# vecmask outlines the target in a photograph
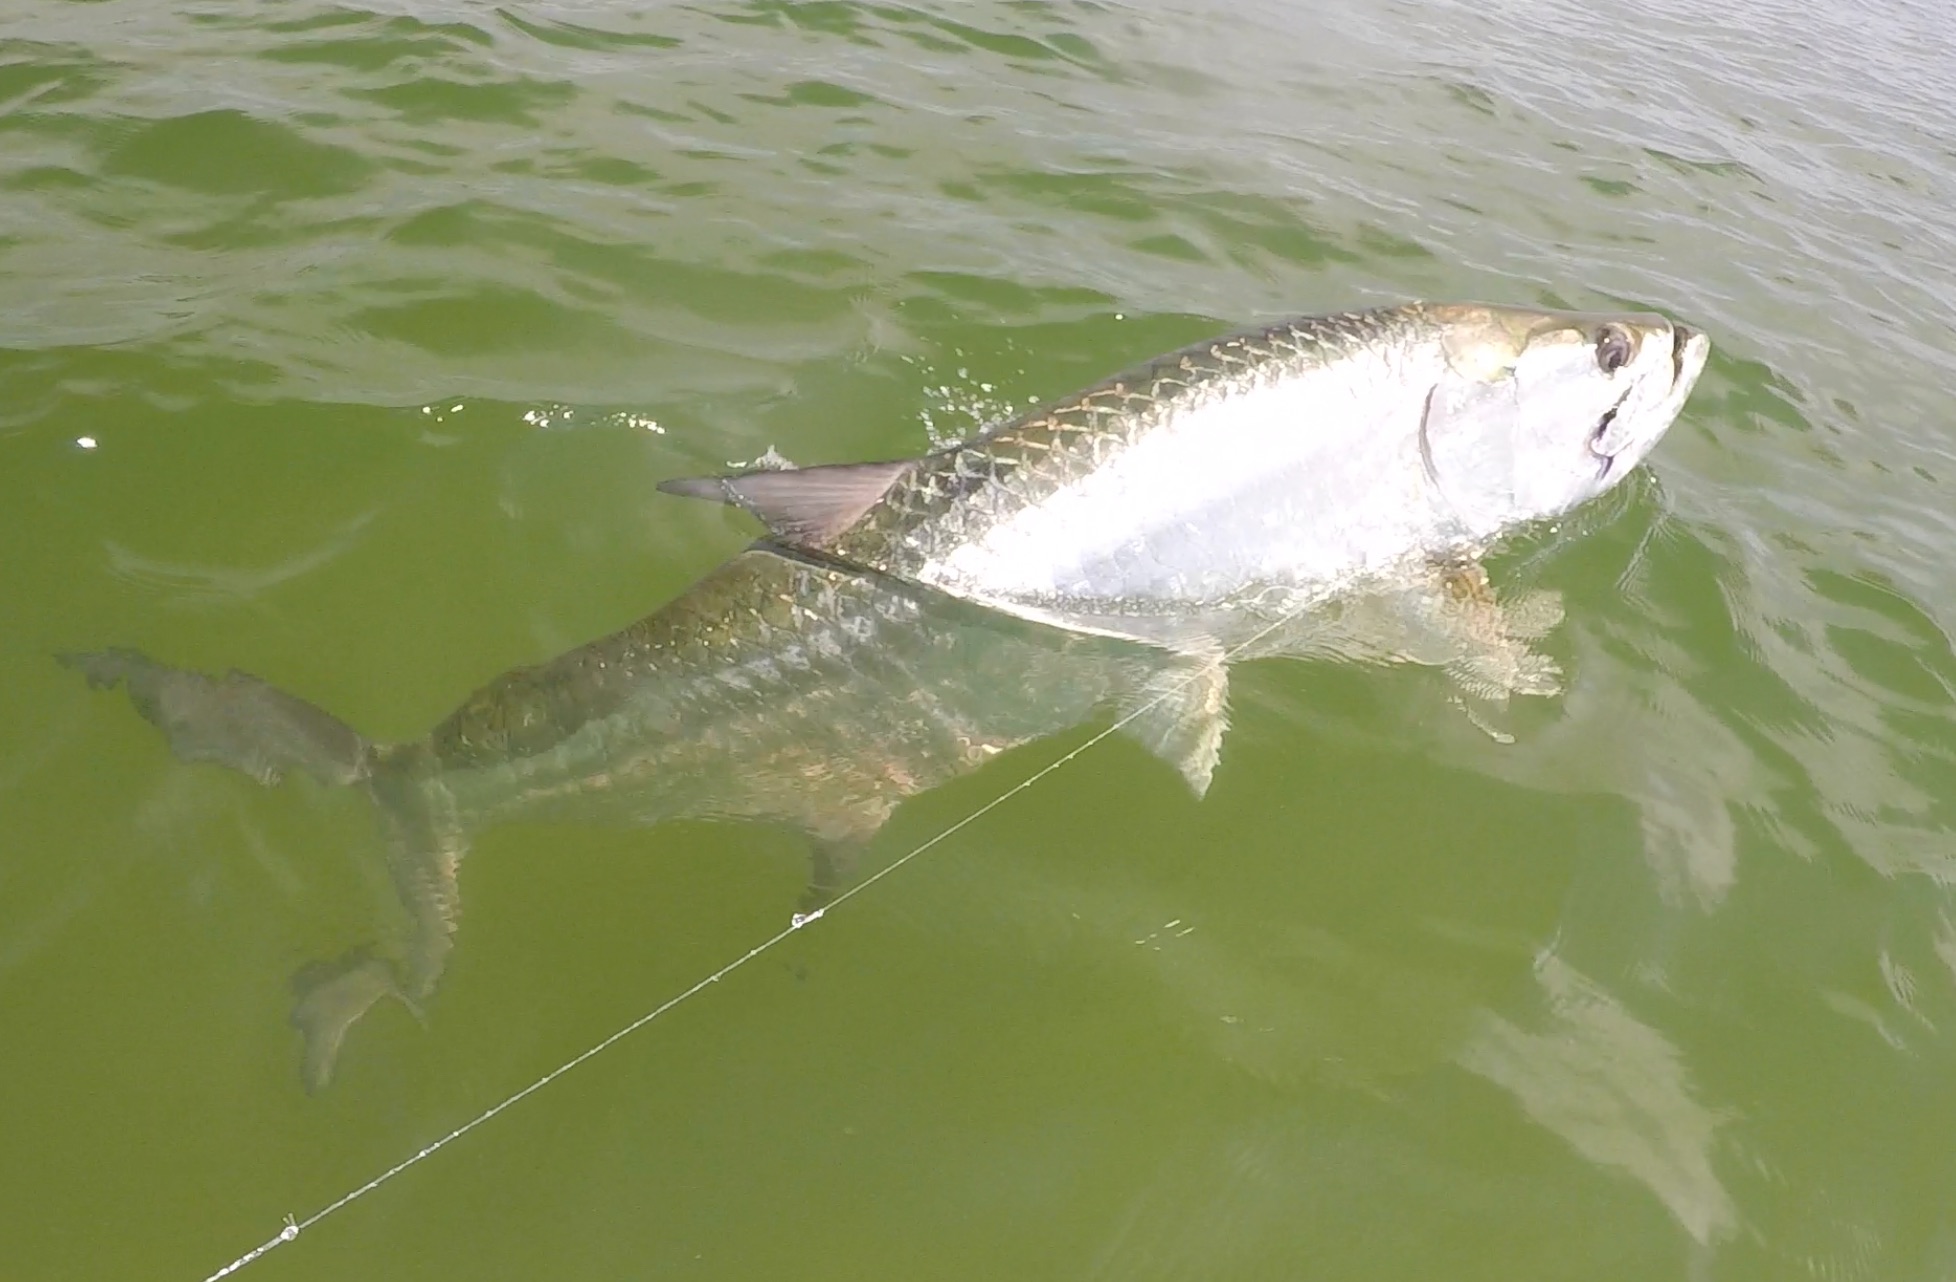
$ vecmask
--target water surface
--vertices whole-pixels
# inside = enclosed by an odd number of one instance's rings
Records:
[[[1956,967],[1953,340],[1956,329],[1956,64],[1934,6],[1632,3],[954,4],[59,6],[0,20],[0,672],[11,695],[0,741],[1,1273],[24,1278],[203,1277],[740,954],[784,925],[806,873],[791,837],[737,826],[522,825],[485,835],[464,869],[461,945],[424,1026],[393,1005],[362,1023],[328,1092],[301,1091],[286,979],[365,936],[388,894],[358,797],[177,764],[121,699],[90,694],[51,654],[119,643],[192,667],[256,671],[385,740],[418,736],[479,682],[644,615],[746,543],[740,517],[655,496],[656,481],[779,452],[801,463],[904,454],[1183,342],[1262,319],[1416,296],[1663,309],[1710,332],[1714,363],[1645,475],[1567,529],[1510,551],[1495,576],[1564,592],[1566,696],[1517,711],[1517,743],[1496,744],[1450,706],[1439,673],[1266,663],[1238,673],[1222,766],[1201,804],[1133,744],[1103,742],[703,995],[251,1267],[246,1277],[610,1276],[1924,1278],[1956,1273]],[[894,860],[1090,736],[1090,726],[1014,753],[901,809],[872,852]]]

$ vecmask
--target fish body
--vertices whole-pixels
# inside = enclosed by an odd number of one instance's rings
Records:
[[[669,491],[735,503],[795,544],[1031,618],[1160,639],[1163,617],[1199,615],[1275,592],[1294,610],[1475,556],[1514,527],[1564,512],[1614,486],[1639,463],[1675,419],[1709,355],[1705,336],[1658,315],[1549,312],[1468,304],[1416,304],[1302,319],[1182,349],[971,439],[916,459],[760,472],[666,483]]]

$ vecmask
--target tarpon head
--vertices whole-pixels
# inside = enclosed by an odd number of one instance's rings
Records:
[[[1550,312],[1474,305],[1447,305],[1421,309],[1436,326],[1445,367],[1427,399],[1420,446],[1430,480],[1461,523],[1476,535],[1490,535],[1513,523],[1560,514],[1610,489],[1639,464],[1676,419],[1707,360],[1710,345],[1705,335],[1658,314]]]

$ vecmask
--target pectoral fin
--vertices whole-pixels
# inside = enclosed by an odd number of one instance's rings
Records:
[[[1483,568],[1476,561],[1436,565],[1434,584],[1420,615],[1428,644],[1456,687],[1456,701],[1478,728],[1501,743],[1513,742],[1514,735],[1504,728],[1512,695],[1547,697],[1561,692],[1561,670],[1552,658],[1535,650],[1530,643],[1548,634],[1564,617],[1559,594],[1543,591],[1525,592],[1504,603],[1497,598]]]
[[[1462,559],[1433,563],[1409,581],[1342,602],[1335,611],[1314,618],[1312,627],[1299,635],[1280,635],[1272,646],[1258,653],[1333,656],[1349,661],[1404,663],[1440,668],[1451,678],[1457,701],[1480,728],[1498,740],[1512,738],[1502,727],[1512,695],[1551,696],[1561,691],[1561,673],[1555,661],[1531,644],[1549,634],[1564,617],[1560,597],[1552,591],[1524,591],[1500,599],[1478,561]]]
[[[910,460],[886,462],[828,465],[796,469],[761,470],[723,477],[680,478],[659,483],[660,491],[680,496],[712,500],[740,507],[760,520],[774,536],[794,546],[822,547],[850,526],[881,499],[897,476],[912,465]]]

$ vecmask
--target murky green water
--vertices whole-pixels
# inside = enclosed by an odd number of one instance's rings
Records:
[[[244,1277],[1946,1278],[1956,1274],[1956,654],[1951,653],[1956,293],[1956,60],[1935,7],[1633,4],[1045,4],[410,7],[62,6],[0,18],[0,669],[0,1278],[204,1277],[780,930],[806,876],[798,843],[766,829],[532,824],[485,834],[464,868],[460,945],[424,1025],[389,1003],[358,1027],[330,1090],[301,1091],[287,980],[366,937],[388,894],[359,797],[176,763],[120,696],[93,695],[52,653],[127,644],[185,666],[258,672],[384,740],[418,736],[482,679],[614,629],[665,601],[746,542],[739,517],[652,494],[654,482],[779,450],[802,463],[903,453],[1181,342],[1261,318],[1416,296],[1661,307],[1711,332],[1714,364],[1647,476],[1593,518],[1496,569],[1564,592],[1570,617],[1551,644],[1572,684],[1498,745],[1451,708],[1437,673],[1265,663],[1238,673],[1222,767],[1202,804],[1128,742],[1105,741],[671,1014],[251,1266]],[[1016,752],[901,809],[873,849],[888,863],[1089,737],[1090,726]]]

